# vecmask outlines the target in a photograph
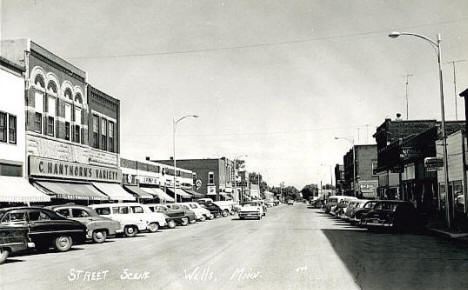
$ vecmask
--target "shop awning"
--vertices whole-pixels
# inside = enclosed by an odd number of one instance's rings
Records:
[[[105,194],[110,197],[111,201],[112,200],[120,201],[118,200],[127,201],[134,201],[136,200],[134,196],[124,190],[120,185],[121,184],[109,183],[93,182],[92,184]]]
[[[184,198],[192,198],[192,195],[179,188],[176,188],[176,193],[178,196],[182,196]],[[173,190],[175,189],[171,188],[168,188],[166,189],[173,193],[174,193]]]
[[[63,182],[39,181],[35,181],[34,183],[39,189],[44,191],[47,194],[53,197],[57,198],[75,200],[109,200],[109,198],[100,192],[94,187],[90,184],[69,183]]]
[[[192,190],[185,189],[183,190],[190,194],[194,196],[196,198],[200,198],[204,196],[203,194],[197,192]]]
[[[157,196],[160,200],[170,202],[174,202],[174,198],[173,198],[164,192],[162,189],[158,188],[150,188],[142,187],[139,189],[141,189],[149,193]]]
[[[0,176],[0,202],[19,202],[23,203],[30,202],[50,202],[50,197],[41,192],[29,183],[28,180],[22,177]]]
[[[138,186],[132,185],[134,186],[127,185],[129,186],[124,186],[124,187],[138,196],[138,198],[145,199],[154,199],[154,195],[147,192]]]

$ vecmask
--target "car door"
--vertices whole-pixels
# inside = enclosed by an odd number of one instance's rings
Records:
[[[45,212],[39,209],[28,209],[27,214],[32,236],[48,236],[53,233],[62,230],[62,227],[58,224],[52,221],[51,217]]]

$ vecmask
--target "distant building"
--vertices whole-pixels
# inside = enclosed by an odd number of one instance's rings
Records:
[[[377,145],[354,145],[354,153],[352,147],[343,158],[344,166],[344,187],[345,193],[365,198],[376,198],[377,192],[378,179],[373,170],[377,167]],[[354,169],[356,172],[354,175]]]
[[[336,190],[337,194],[343,194],[345,181],[344,169],[344,165],[336,164],[335,167],[335,180]]]
[[[196,178],[195,182],[194,191],[214,200],[220,200],[239,199],[234,195],[233,184],[235,175],[234,162],[224,157],[220,158],[204,159],[187,159],[177,160],[177,166],[192,171],[196,174]],[[151,160],[151,161],[168,165],[173,165],[173,160],[169,160]]]

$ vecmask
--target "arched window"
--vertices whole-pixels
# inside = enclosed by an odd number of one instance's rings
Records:
[[[83,104],[83,100],[81,94],[79,93],[78,92],[75,96],[75,102],[78,102],[79,104]]]
[[[39,87],[44,88],[45,88],[45,82],[43,76],[38,74],[38,76],[37,74],[34,80],[34,84]]]
[[[71,89],[67,88],[66,87],[64,94],[65,98],[72,100],[73,100],[72,93]]]
[[[47,86],[47,91],[51,92],[55,94],[57,94],[57,84],[53,81],[49,81],[48,85]]]

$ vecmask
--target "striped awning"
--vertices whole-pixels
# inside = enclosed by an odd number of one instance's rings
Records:
[[[93,182],[93,185],[105,194],[110,197],[111,200],[120,201],[135,201],[136,199],[135,197],[123,189],[120,185],[121,184],[111,183]]]
[[[0,176],[0,202],[19,202],[23,203],[30,202],[50,202],[50,197],[37,189],[32,185],[28,181],[28,180],[22,177]]]
[[[43,191],[47,194],[55,198],[75,200],[109,200],[109,198],[100,192],[94,187],[90,184],[72,183],[61,182],[43,181],[35,181],[34,184],[37,188]]]
[[[139,189],[141,189],[149,193],[157,196],[160,200],[169,202],[173,202],[176,201],[172,197],[165,193],[162,189],[158,188],[152,188],[142,187]]]
[[[190,194],[194,196],[196,198],[200,198],[204,196],[204,195],[195,191],[187,189],[185,189],[183,190]]]
[[[145,199],[154,199],[154,195],[147,192],[138,186],[132,185],[127,185],[123,187],[132,192],[138,196],[138,198]]]
[[[182,197],[183,198],[192,198],[192,195],[179,188],[176,188],[176,193],[177,195]],[[168,190],[172,193],[174,193],[174,189],[172,188],[167,188],[167,190]]]

